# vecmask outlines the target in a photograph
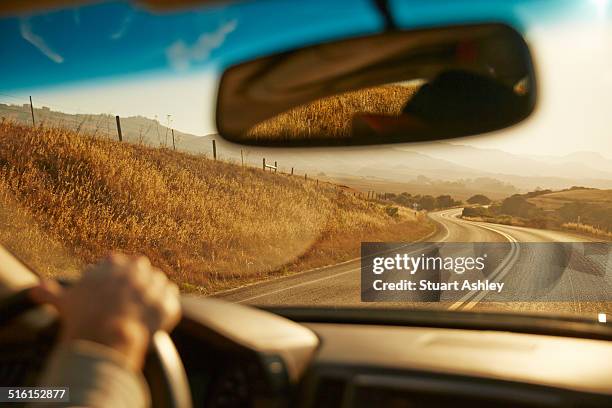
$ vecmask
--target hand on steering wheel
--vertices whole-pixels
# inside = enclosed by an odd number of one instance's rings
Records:
[[[120,254],[114,254],[83,273],[81,280],[65,288],[55,281],[46,281],[16,296],[4,305],[7,313],[15,316],[39,304],[51,304],[58,310],[61,325],[59,342],[65,344],[78,340],[94,342],[111,348],[125,358],[126,366],[135,371],[143,370],[151,390],[153,406],[191,407],[191,397],[182,362],[167,332],[176,326],[180,318],[180,305],[178,288],[159,270],[153,267],[146,257],[130,257]]]
[[[152,266],[146,257],[130,257],[120,254],[114,254],[83,273],[81,280],[69,287],[63,287],[55,281],[45,281],[30,290],[30,296],[39,303],[51,304],[59,311],[62,327],[60,341],[86,340],[105,345],[122,354],[131,368],[138,371],[142,368],[145,354],[153,334],[158,330],[169,331],[178,323],[180,316],[179,292],[177,286],[168,280],[164,273]]]

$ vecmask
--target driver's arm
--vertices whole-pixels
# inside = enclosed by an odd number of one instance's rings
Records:
[[[59,343],[53,352],[41,379],[41,384],[70,387],[70,405],[96,407],[133,407],[150,405],[148,390],[140,372],[151,337],[158,330],[169,330],[175,326],[180,316],[180,306],[177,287],[159,270],[152,267],[147,258],[115,254],[85,272],[81,280],[71,288],[64,288],[52,281],[42,283],[31,291],[32,297],[38,301],[51,304],[59,310],[62,327]]]
[[[70,406],[98,407],[146,407],[150,406],[149,392],[141,374],[125,364],[124,358],[111,348],[93,342],[82,340],[75,340],[68,344],[59,345],[54,351],[47,365],[39,385],[46,386],[69,387]]]

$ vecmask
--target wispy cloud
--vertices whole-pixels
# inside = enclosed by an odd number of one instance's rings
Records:
[[[132,14],[128,14],[122,21],[118,29],[111,34],[110,37],[113,40],[117,40],[123,37],[132,20]]]
[[[64,62],[64,58],[48,46],[45,41],[44,38],[34,33],[32,29],[31,21],[27,18],[20,21],[20,32],[22,36],[25,40],[29,42],[33,45],[42,53],[47,57],[54,62],[59,64]]]
[[[166,51],[169,62],[176,70],[187,70],[193,62],[198,62],[206,60],[214,49],[219,48],[223,43],[229,34],[235,30],[237,26],[237,20],[235,19],[221,25],[215,32],[201,34],[195,43],[191,45],[186,44],[181,40],[174,42]]]

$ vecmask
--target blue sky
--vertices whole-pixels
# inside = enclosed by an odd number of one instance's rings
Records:
[[[377,32],[382,29],[382,21],[369,0],[261,0],[187,11],[160,14],[120,1],[58,11],[46,14],[0,19],[3,45],[0,49],[0,102],[25,101],[32,94],[34,102],[71,113],[110,113],[124,116],[141,115],[162,120],[171,114],[174,128],[195,134],[207,134],[215,131],[212,119],[218,76],[223,67],[242,60],[328,39]],[[593,46],[591,38],[604,38],[609,31],[587,34],[598,27],[593,21],[610,22],[610,1],[601,0],[390,0],[395,16],[402,27],[423,27],[440,24],[487,21],[505,21],[522,30],[539,54],[536,58],[548,70],[543,78],[576,75],[608,69],[610,60],[605,52],[608,42],[596,49],[601,54],[585,54],[593,61],[588,67],[560,66],[558,61],[567,51],[568,44],[575,40],[579,52]],[[583,143],[577,150],[611,149],[603,136],[594,135],[592,143]],[[592,96],[603,99],[609,77],[592,86]],[[582,95],[580,89],[566,89],[555,83],[551,93],[560,97],[570,92]],[[582,24],[575,32],[587,37],[572,34],[564,41],[564,24]],[[542,140],[541,146],[551,146],[551,141],[538,134],[538,139],[524,139],[523,150],[529,141]],[[559,104],[557,111],[566,113],[578,107]],[[569,152],[573,146],[556,143],[555,147]],[[578,132],[586,120],[569,127]],[[600,124],[597,132],[603,134],[609,130]],[[506,147],[516,149],[517,143],[508,143]],[[588,104],[586,94],[578,99]]]
[[[375,31],[380,28],[380,20],[366,0],[331,2],[319,0],[309,0],[307,7],[297,7],[291,1],[265,1],[255,4],[246,2],[228,6],[160,14],[145,10],[125,2],[113,2],[58,11],[46,14],[0,20],[3,43],[11,46],[0,48],[0,58],[3,62],[0,88],[5,90],[137,73],[171,73],[206,69],[242,59],[290,47],[297,43],[317,42],[323,39]]]
[[[0,89],[17,89],[140,73],[173,73],[222,67],[246,59],[324,40],[381,31],[383,25],[381,17],[376,13],[371,0],[260,0],[177,12],[154,12],[124,1],[114,1],[34,15],[0,19],[0,30],[5,46],[0,48],[0,58],[3,62]],[[486,21],[503,21],[521,29],[535,19],[539,24],[582,3],[573,0],[391,0],[392,11],[402,27],[416,27]]]

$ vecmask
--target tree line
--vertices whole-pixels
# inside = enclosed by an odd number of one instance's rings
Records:
[[[443,209],[461,205],[461,201],[455,199],[449,195],[440,195],[436,197],[429,195],[421,195],[419,194],[413,195],[407,192],[403,192],[399,194],[389,193],[385,194],[386,199],[400,205],[414,209],[431,211],[438,209]]]

